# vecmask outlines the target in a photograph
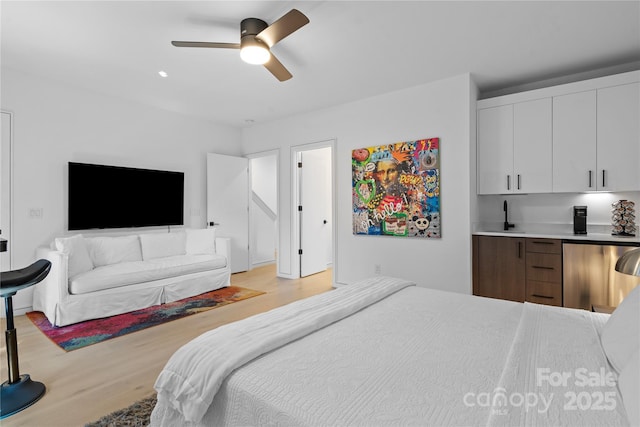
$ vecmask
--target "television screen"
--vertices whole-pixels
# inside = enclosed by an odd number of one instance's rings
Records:
[[[69,162],[68,177],[68,230],[75,230],[183,225],[184,219],[184,173],[178,172],[131,168]]]

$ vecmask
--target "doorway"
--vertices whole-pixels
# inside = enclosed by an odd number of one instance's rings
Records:
[[[292,147],[292,157],[294,161],[294,216],[294,241],[297,242],[299,262],[299,277],[304,277],[324,271],[333,265],[334,243],[334,178],[334,163],[333,156],[335,144],[334,140]]]
[[[249,193],[249,252],[250,268],[276,263],[278,255],[278,229],[279,195],[278,191],[279,149],[265,152],[248,155],[249,161],[250,188]]]
[[[12,264],[11,246],[12,218],[12,173],[11,174],[12,161],[11,152],[12,154],[13,117],[11,113],[0,111],[1,118],[0,129],[1,134],[0,167],[0,189],[1,193],[0,210],[0,238],[7,240],[7,250],[4,252],[0,252],[0,271],[7,271],[11,270]]]

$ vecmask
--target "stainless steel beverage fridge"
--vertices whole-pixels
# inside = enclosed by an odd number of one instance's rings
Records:
[[[618,258],[625,252],[637,248],[638,244],[633,243],[627,244],[598,244],[593,242],[583,243],[563,243],[563,303],[565,307],[591,310],[593,305],[617,307],[624,297],[636,286],[640,285],[640,277],[626,275],[615,271],[615,265]]]

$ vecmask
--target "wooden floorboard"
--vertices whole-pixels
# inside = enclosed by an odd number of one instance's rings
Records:
[[[265,291],[266,294],[204,312],[178,320],[69,352],[62,350],[37,329],[26,316],[16,316],[15,321],[18,337],[20,374],[29,373],[34,380],[43,382],[47,388],[45,396],[33,406],[0,422],[1,427],[26,426],[81,426],[152,394],[155,380],[168,359],[179,347],[204,332],[221,325],[247,317],[331,289],[331,270],[301,279],[293,280],[276,278],[275,265],[268,265],[243,273],[233,274],[231,280],[232,285]],[[6,348],[3,342],[0,356],[2,365],[0,371],[2,382],[7,380]],[[7,323],[2,319],[2,331]]]

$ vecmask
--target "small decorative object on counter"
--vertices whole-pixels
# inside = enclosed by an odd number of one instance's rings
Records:
[[[636,236],[635,213],[635,204],[633,201],[625,200],[620,200],[612,204],[612,235],[619,236]]]

